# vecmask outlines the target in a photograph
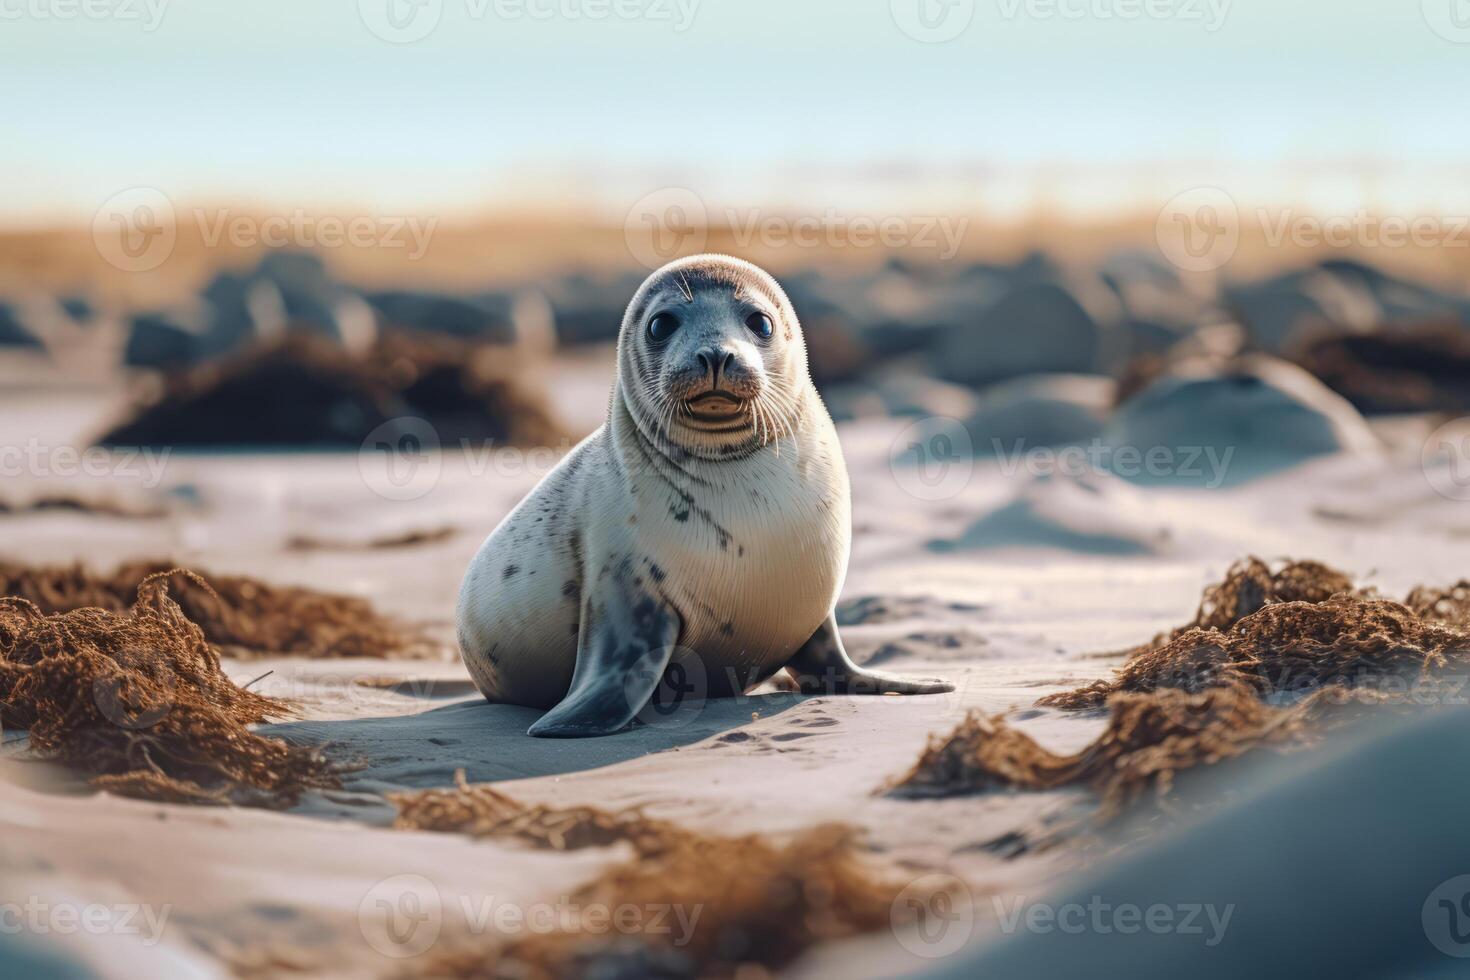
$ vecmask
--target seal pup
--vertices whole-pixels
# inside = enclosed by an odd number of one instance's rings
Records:
[[[572,450],[492,532],[468,566],[456,610],[459,645],[470,674],[487,700],[551,709],[528,730],[535,737],[601,736],[623,728],[648,705],[676,654],[683,671],[696,671],[692,687],[707,697],[736,695],[785,667],[805,693],[937,694],[954,688],[940,680],[906,679],[860,668],[845,654],[833,612],[846,572],[851,539],[849,481],[834,426],[810,379],[804,338],[795,312],[776,279],[748,262],[718,254],[677,259],[649,276],[627,306],[617,344],[617,373],[606,423]]]

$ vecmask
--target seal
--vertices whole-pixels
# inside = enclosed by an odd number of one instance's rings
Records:
[[[459,645],[470,674],[487,700],[551,709],[528,729],[532,736],[574,737],[610,734],[627,726],[652,700],[672,662],[700,673],[692,686],[711,698],[738,694],[785,668],[806,693],[926,694],[954,690],[946,681],[897,677],[860,668],[846,655],[833,612],[845,576],[851,541],[849,481],[834,426],[810,379],[804,336],[790,301],[774,278],[751,263],[718,254],[677,259],[651,275],[636,292],[623,317],[617,348],[617,373],[606,423],[572,450],[490,534],[465,572],[456,613]]]

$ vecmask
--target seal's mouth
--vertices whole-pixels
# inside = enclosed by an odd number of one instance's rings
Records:
[[[714,389],[699,393],[684,400],[686,407],[695,418],[710,419],[726,419],[745,410],[746,400],[727,390]]]

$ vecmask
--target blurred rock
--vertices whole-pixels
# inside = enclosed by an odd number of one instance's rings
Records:
[[[254,341],[268,342],[282,336],[287,326],[287,313],[285,300],[277,286],[267,279],[221,271],[208,283],[200,295],[208,305],[207,326],[198,351],[199,358],[216,357],[238,349]]]
[[[531,290],[491,293],[468,297],[421,291],[399,290],[371,293],[366,298],[378,313],[385,328],[422,331],[493,344],[519,347],[536,353],[549,354],[555,347],[554,315],[549,303],[541,293]]]
[[[1114,350],[1107,327],[1094,317],[1071,290],[1050,282],[1018,287],[995,304],[977,313],[970,325],[948,331],[930,361],[933,372],[940,378],[977,387],[1022,375],[1037,373],[1103,373]]]
[[[978,405],[966,422],[977,455],[1003,454],[1032,448],[1083,444],[1101,436],[1106,419],[1115,399],[1115,385],[1112,379],[1091,375],[1050,374],[1023,377],[987,388],[981,393]]]
[[[1114,292],[1122,306],[1123,322],[1121,329],[1127,358],[1163,353],[1181,341],[1202,324],[1220,318],[1213,296],[1202,296],[1192,293],[1179,278],[1178,271],[1158,257],[1138,252],[1121,252],[1108,257],[1100,267],[1099,278]]]
[[[202,330],[195,317],[190,316],[188,312],[156,312],[133,317],[128,326],[128,333],[123,352],[123,361],[126,366],[159,369],[175,369],[190,366],[198,361],[202,344]]]
[[[560,343],[569,345],[616,341],[626,307],[643,280],[643,276],[630,273],[619,276],[595,277],[585,273],[574,273],[555,280],[547,290],[554,317],[556,336]]]
[[[1272,357],[1255,355],[1239,359],[1224,370],[1204,370],[1176,364],[1116,409],[1104,431],[1104,440],[1111,450],[1113,472],[1139,483],[1209,484],[1211,461],[1224,465],[1222,484],[1240,483],[1329,453],[1372,453],[1380,445],[1361,415],[1346,401],[1300,368]]]
[[[86,324],[93,320],[97,312],[90,300],[83,296],[75,295],[61,298],[58,302],[64,312],[73,320],[81,324]]]
[[[896,375],[865,382],[839,385],[821,395],[835,421],[849,421],[866,418],[927,417],[935,416],[963,420],[973,412],[977,402],[975,394],[966,388],[918,375]]]
[[[289,327],[322,335],[353,351],[362,351],[371,346],[376,336],[376,317],[369,305],[352,290],[332,280],[322,259],[316,254],[277,249],[267,253],[252,274],[251,279],[269,281],[279,292]]]
[[[41,338],[30,323],[27,311],[21,305],[0,302],[0,347],[23,347],[40,349],[45,348]]]
[[[1372,292],[1354,281],[1314,268],[1290,272],[1258,283],[1227,286],[1222,293],[1223,304],[1247,330],[1255,346],[1270,353],[1281,353],[1311,333],[1326,330],[1366,330],[1374,328],[1382,319],[1383,312]]]
[[[1405,323],[1414,324],[1429,320],[1456,320],[1463,325],[1470,324],[1470,299],[1452,296],[1430,286],[1392,275],[1361,262],[1345,259],[1331,259],[1321,263],[1319,267],[1326,275],[1371,297],[1379,311],[1373,326],[1392,326]]]

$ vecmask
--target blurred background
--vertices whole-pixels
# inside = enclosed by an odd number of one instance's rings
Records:
[[[1462,0],[1405,3],[1239,0],[863,0],[859,3],[702,0],[373,0],[235,5],[144,0],[3,0],[4,188],[0,195],[0,383],[16,398],[3,439],[181,447],[356,448],[388,422],[388,442],[408,437],[395,419],[426,419],[442,442],[476,438],[554,447],[588,432],[602,416],[620,310],[648,270],[677,255],[716,249],[764,263],[786,282],[811,338],[814,376],[837,418],[910,416],[958,421],[976,454],[1018,445],[1238,445],[1235,479],[1300,457],[1364,445],[1364,415],[1463,411],[1470,394],[1466,280],[1470,260],[1470,134],[1459,124],[1470,22]]]

